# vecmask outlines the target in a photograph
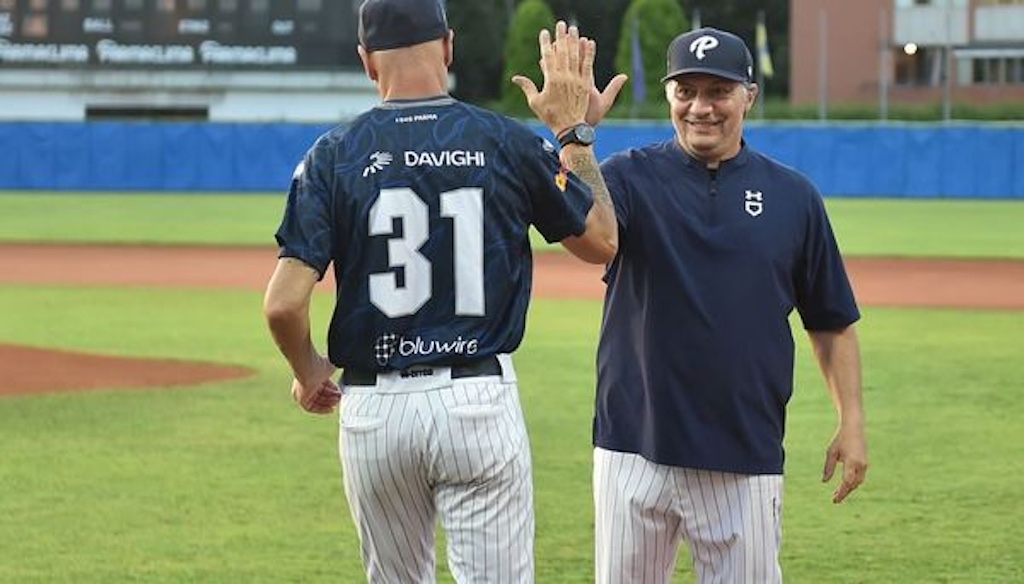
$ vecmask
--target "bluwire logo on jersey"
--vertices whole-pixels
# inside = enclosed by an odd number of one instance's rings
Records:
[[[410,338],[400,337],[393,333],[386,333],[378,338],[375,344],[375,356],[379,365],[383,366],[387,364],[395,353],[403,357],[449,355],[470,356],[475,355],[479,350],[479,339],[465,339],[461,335],[453,339],[444,340],[436,339],[426,339],[420,336]]]
[[[480,151],[446,150],[438,152],[422,152],[406,151],[404,155],[405,165],[409,167],[425,166],[440,167],[449,166],[462,167],[467,166],[486,167],[484,152]]]
[[[413,356],[442,355],[475,355],[479,348],[479,339],[464,339],[461,335],[452,340],[425,339],[419,336],[411,339],[403,337],[398,344],[398,354],[405,357]]]

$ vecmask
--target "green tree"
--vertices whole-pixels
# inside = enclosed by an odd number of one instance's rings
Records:
[[[524,0],[518,6],[512,18],[504,48],[505,64],[502,81],[502,93],[501,104],[504,110],[515,114],[528,113],[529,109],[521,90],[511,82],[511,76],[518,74],[527,76],[540,86],[542,79],[539,63],[538,33],[543,27],[552,30],[555,22],[553,13],[544,0]]]
[[[699,10],[702,25],[729,31],[743,38],[754,55],[756,68],[757,56],[755,52],[755,29],[758,10],[764,10],[770,50],[775,74],[762,89],[763,94],[780,97],[788,95],[790,71],[789,37],[790,5],[789,0],[688,0],[685,5],[689,15]]]
[[[690,28],[689,22],[676,0],[634,0],[627,9],[620,28],[615,60],[616,69],[631,76],[630,83],[619,97],[618,103],[633,103],[635,89],[632,84],[640,83],[632,65],[634,31],[638,34],[638,42],[642,56],[644,84],[647,101],[660,100],[663,93],[661,78],[666,74],[666,54],[668,46],[675,37]]]
[[[548,0],[556,18],[578,25],[583,35],[597,41],[597,52],[594,69],[596,82],[602,88],[617,73],[630,73],[615,69],[615,51],[621,22],[630,0]]]
[[[496,99],[501,91],[500,77],[503,65],[503,48],[508,22],[508,12],[490,3],[477,0],[448,0],[448,12],[449,24],[455,31],[455,57],[451,70],[455,78],[454,96],[469,102],[482,103]]]

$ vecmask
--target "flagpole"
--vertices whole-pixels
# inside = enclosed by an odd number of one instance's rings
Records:
[[[639,18],[635,17],[632,24],[631,47],[631,59],[633,91],[633,97],[631,105],[631,118],[636,119],[641,107],[646,101],[646,86],[645,71],[640,40]]]
[[[767,48],[761,46],[762,42],[766,42],[766,39],[760,38],[762,31],[766,30],[765,15],[764,10],[758,10],[757,17],[756,40],[755,42],[758,55],[758,62],[756,79],[759,95],[758,94],[757,109],[758,119],[764,120],[765,114],[765,100],[766,92],[764,68],[764,58],[762,52]]]

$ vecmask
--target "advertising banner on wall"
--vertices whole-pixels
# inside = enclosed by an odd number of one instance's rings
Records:
[[[331,70],[359,66],[357,54],[356,0],[0,0],[0,68],[21,67],[59,68],[232,69],[251,70],[273,68]]]

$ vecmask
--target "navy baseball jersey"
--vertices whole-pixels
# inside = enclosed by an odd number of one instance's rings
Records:
[[[803,175],[743,146],[740,153],[713,171],[689,155],[674,140],[614,155],[602,164],[602,171],[613,197],[620,228],[619,253],[606,272],[607,289],[602,333],[598,353],[598,384],[594,433],[595,446],[611,450],[637,453],[656,463],[719,471],[752,474],[781,474],[784,457],[782,445],[786,405],[792,393],[794,349],[789,317],[795,307],[808,330],[839,330],[858,320],[860,314],[819,192]]]
[[[432,100],[386,102],[355,119],[347,128],[336,128],[320,138],[309,151],[293,179],[283,220],[276,234],[282,257],[296,257],[323,274],[333,261],[338,296],[328,335],[328,353],[335,366],[382,370],[401,369],[413,364],[450,365],[515,350],[522,339],[532,281],[532,259],[527,229],[532,223],[549,242],[582,234],[593,197],[587,185],[562,169],[554,147],[521,123],[442,95]]]

